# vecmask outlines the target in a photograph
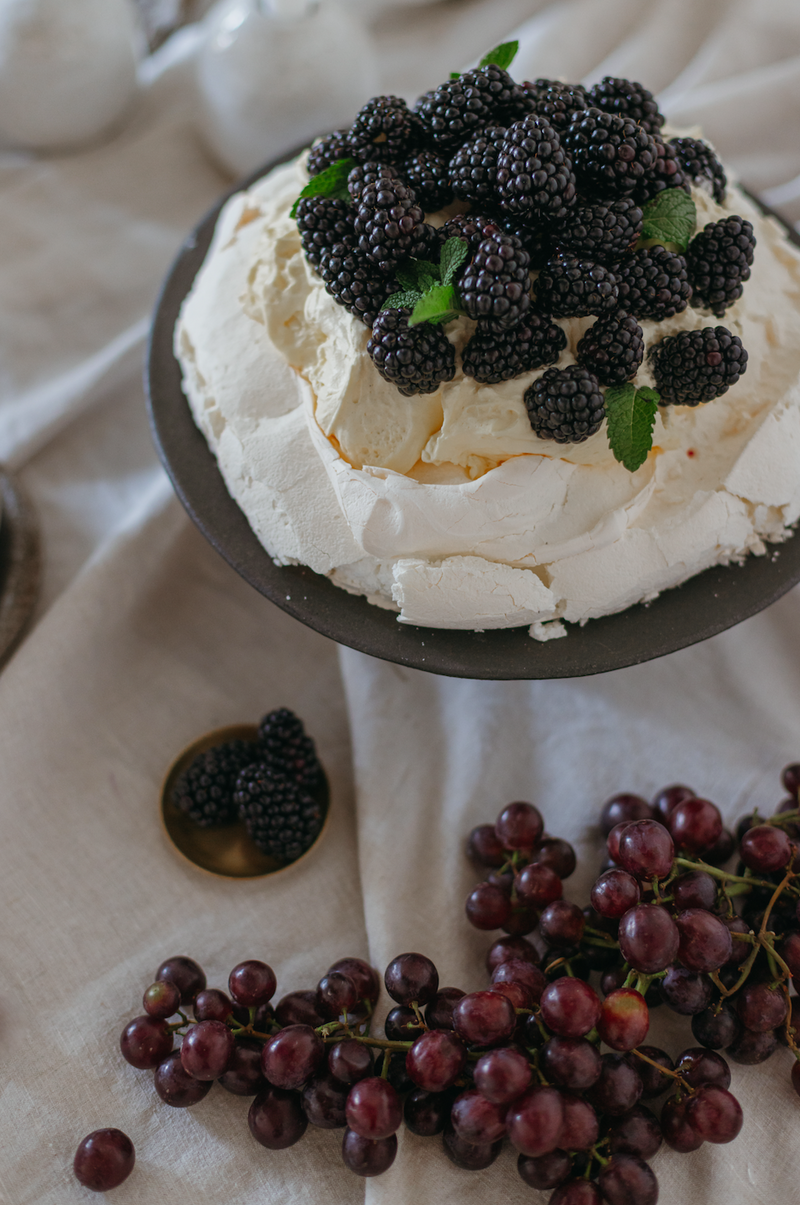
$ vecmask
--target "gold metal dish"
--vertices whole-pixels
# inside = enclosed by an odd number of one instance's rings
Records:
[[[160,810],[163,825],[168,838],[180,855],[201,869],[217,876],[240,879],[252,879],[276,873],[295,865],[314,848],[327,828],[329,813],[329,786],[323,771],[323,782],[315,793],[316,800],[323,806],[324,817],[320,832],[310,847],[294,862],[285,865],[258,850],[249,837],[244,822],[238,821],[221,827],[201,828],[194,823],[172,803],[172,793],[178,778],[197,755],[217,745],[234,740],[257,742],[257,725],[248,724],[224,727],[205,734],[185,749],[170,767],[162,786]]]

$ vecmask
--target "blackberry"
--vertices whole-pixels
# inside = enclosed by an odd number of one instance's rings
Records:
[[[615,267],[619,292],[619,308],[637,317],[659,321],[684,311],[692,295],[692,288],[688,279],[686,258],[659,245],[648,248],[644,248],[622,259]]]
[[[544,119],[558,132],[563,132],[570,123],[573,113],[590,107],[586,92],[582,85],[565,84],[559,81],[539,78],[532,83],[527,81],[522,85],[533,101],[535,113]]]
[[[462,276],[459,287],[462,304],[471,318],[480,319],[494,331],[506,329],[519,323],[530,306],[530,258],[519,240],[511,234],[499,233],[485,239],[480,243],[472,261]]]
[[[449,163],[449,173],[452,191],[457,198],[476,204],[491,200],[494,194],[499,147],[507,128],[494,126],[482,130],[467,141],[456,153]]]
[[[452,152],[472,135],[489,124],[506,123],[520,117],[532,108],[532,102],[522,87],[514,82],[505,70],[495,64],[462,73],[463,74],[442,84],[432,93],[420,98],[418,111],[428,136],[438,148]]]
[[[524,398],[532,429],[542,439],[552,439],[559,443],[574,443],[583,442],[599,430],[605,416],[603,397],[597,378],[580,365],[574,364],[564,369],[550,368],[525,391]]]
[[[692,305],[697,308],[709,308],[718,318],[742,295],[744,282],[750,278],[756,242],[751,223],[735,214],[720,221],[710,223],[690,241],[686,254],[688,275],[692,288]]]
[[[681,165],[675,148],[669,143],[664,143],[659,137],[655,137],[656,163],[642,178],[630,195],[638,205],[643,206],[664,190],[670,188],[683,188],[687,193],[691,192],[689,182]]]
[[[259,763],[248,767],[241,772],[237,780],[235,796],[240,818],[245,824],[251,840],[264,853],[283,863],[292,862],[308,849],[320,832],[324,817],[322,805],[299,783],[271,770],[267,764]]]
[[[343,242],[323,252],[318,271],[327,291],[337,302],[366,325],[371,327],[390,291],[387,279],[372,263],[364,258],[357,250]]]
[[[595,106],[574,114],[562,140],[565,151],[570,155],[578,183],[589,192],[605,197],[628,194],[655,166],[658,159],[655,138],[632,119],[604,112]]]
[[[567,343],[565,332],[548,317],[529,312],[519,324],[509,330],[495,332],[479,321],[472,337],[467,344],[462,355],[462,365],[464,374],[483,384],[492,384],[511,379],[539,367],[556,362]]]
[[[414,153],[403,162],[401,169],[402,177],[408,182],[415,194],[418,202],[426,212],[435,212],[452,202],[453,196],[447,159],[435,150],[421,150]]]
[[[355,245],[355,238],[352,207],[340,200],[316,196],[302,199],[299,203],[297,211],[297,225],[300,232],[302,245],[308,262],[318,268],[323,252],[336,244]]]
[[[421,130],[419,118],[409,110],[404,100],[395,96],[380,96],[371,99],[358,113],[348,134],[348,141],[351,155],[361,162],[372,161],[398,163],[420,139]]]
[[[605,112],[633,120],[655,137],[658,134],[665,121],[651,92],[635,81],[607,76],[588,91],[589,104]]]
[[[559,244],[574,253],[604,263],[617,260],[636,242],[643,226],[643,212],[628,196],[614,200],[577,205],[567,223],[554,234]]]
[[[723,166],[709,145],[700,139],[674,137],[667,144],[674,148],[677,159],[687,178],[703,187],[710,187],[713,198],[719,204],[723,204],[727,185],[727,179]]]
[[[615,273],[601,264],[592,260],[559,254],[548,261],[535,282],[535,296],[538,310],[558,318],[598,315],[610,312],[617,307],[618,289]]]
[[[620,385],[634,377],[643,360],[644,342],[642,329],[633,317],[618,311],[605,317],[599,318],[586,332],[577,344],[576,353],[577,362],[595,376],[601,384],[607,386]]]
[[[367,186],[361,192],[354,224],[360,252],[387,274],[397,267],[406,257],[427,258],[437,239],[434,228],[425,223],[423,209],[417,204],[413,191],[399,179],[385,177]]]
[[[500,148],[497,170],[497,193],[505,212],[520,216],[530,215],[554,222],[562,222],[575,205],[576,189],[572,162],[553,127],[542,118],[532,115],[510,126]]]
[[[511,216],[502,216],[498,219],[502,229],[507,233],[513,235],[518,238],[529,255],[531,269],[541,269],[555,252],[552,236],[549,228],[542,225],[530,225],[518,218]]]
[[[441,247],[452,237],[458,237],[469,244],[469,254],[462,271],[466,269],[469,261],[477,251],[480,245],[486,238],[495,236],[501,233],[501,227],[498,219],[481,215],[475,213],[455,215],[436,230]]]
[[[406,396],[435,392],[441,383],[452,379],[455,372],[455,350],[440,327],[425,322],[412,328],[408,328],[409,309],[387,309],[380,312],[373,325],[372,336],[367,345],[367,351],[381,376],[394,385]]]
[[[328,168],[338,161],[351,156],[351,150],[348,143],[346,130],[335,130],[333,133],[317,142],[309,151],[306,164],[308,173],[312,178]]]
[[[376,183],[383,178],[394,178],[400,176],[397,168],[392,165],[371,160],[366,162],[357,164],[349,173],[347,179],[347,187],[353,202],[358,202],[362,191],[367,185]]]
[[[268,713],[261,719],[258,730],[260,750],[259,761],[267,766],[272,772],[297,781],[300,785],[310,789],[319,784],[323,776],[313,740],[306,733],[302,721],[290,709],[282,708]]]
[[[172,801],[178,809],[186,813],[193,822],[201,827],[211,827],[233,822],[237,816],[237,807],[234,796],[237,778],[241,770],[258,758],[258,749],[252,742],[237,740],[217,746],[197,755],[179,778],[173,790]]]
[[[748,355],[739,338],[721,326],[692,331],[683,331],[673,336],[666,337],[648,352],[657,388],[661,396],[661,402],[693,406],[722,396],[746,371]]]

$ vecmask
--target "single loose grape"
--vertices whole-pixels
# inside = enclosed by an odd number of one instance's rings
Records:
[[[135,1161],[135,1150],[132,1142],[125,1133],[113,1127],[94,1131],[85,1137],[78,1146],[73,1163],[74,1174],[81,1185],[94,1191],[101,1192],[109,1191],[124,1182],[132,1171]]]

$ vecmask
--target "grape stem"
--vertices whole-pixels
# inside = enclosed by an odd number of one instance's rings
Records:
[[[699,860],[676,857],[673,863],[691,870],[700,870],[726,883],[734,883],[745,884],[748,888],[759,887],[770,889],[774,888],[774,883],[753,877],[735,875]],[[796,877],[792,872],[787,872],[787,876],[780,886],[779,894],[786,886],[793,895],[800,894],[797,888],[790,885],[788,879]]]
[[[654,1067],[663,1075],[675,1079],[683,1090],[689,1095],[694,1095],[695,1091],[689,1084],[686,1079],[677,1072],[673,1070],[668,1069],[649,1057],[643,1054],[638,1048],[634,1048],[631,1052],[639,1058]]]
[[[774,949],[774,935],[767,928],[772,909],[783,891],[796,876],[792,870],[787,870],[779,885],[769,884],[773,889],[772,895],[764,912],[758,934],[740,935],[744,939],[752,941],[752,950],[743,964],[738,980],[728,989],[722,984],[717,970],[711,973],[710,977],[724,997],[731,996],[743,986],[748,977],[760,948],[764,948],[769,959],[774,959],[788,977],[791,977],[791,972],[783,960]],[[771,968],[775,964],[771,961]]]

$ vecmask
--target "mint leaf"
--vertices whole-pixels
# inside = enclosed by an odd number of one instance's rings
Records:
[[[418,277],[427,276],[438,282],[440,278],[440,269],[438,265],[426,260],[419,259],[413,261],[416,267]]]
[[[401,291],[396,293],[387,298],[385,302],[381,305],[381,310],[396,308],[405,308],[413,310],[420,300],[422,295],[418,290]]]
[[[421,271],[418,276],[419,286],[423,294],[424,293],[428,293],[434,286],[438,285],[438,275],[435,277],[426,272]]]
[[[290,217],[295,218],[300,200],[308,197],[319,196],[350,201],[350,195],[347,189],[347,177],[357,162],[352,158],[345,158],[334,163],[316,176],[312,178],[302,191],[292,207]]]
[[[676,245],[681,252],[685,251],[694,233],[697,222],[696,206],[691,197],[682,189],[674,188],[664,190],[644,207],[644,221],[641,240],[654,240],[664,244],[670,243]]]
[[[482,67],[490,65],[496,65],[505,70],[508,70],[518,51],[520,43],[516,40],[500,44],[482,58],[478,66]]]
[[[607,418],[607,431],[609,445],[616,459],[630,472],[635,472],[645,461],[652,446],[652,437],[657,407],[661,396],[655,390],[645,387],[637,389],[632,383],[607,388],[604,399]]]
[[[447,241],[442,249],[440,260],[440,271],[442,283],[446,285],[451,284],[456,273],[466,257],[469,249],[468,243],[457,237],[451,237]]]
[[[417,303],[409,320],[409,327],[414,326],[426,321],[438,323],[450,321],[459,316],[461,312],[457,293],[453,285],[434,285]]]
[[[419,291],[418,276],[416,269],[416,264],[414,260],[408,260],[397,268],[395,275],[398,282],[404,290]]]

